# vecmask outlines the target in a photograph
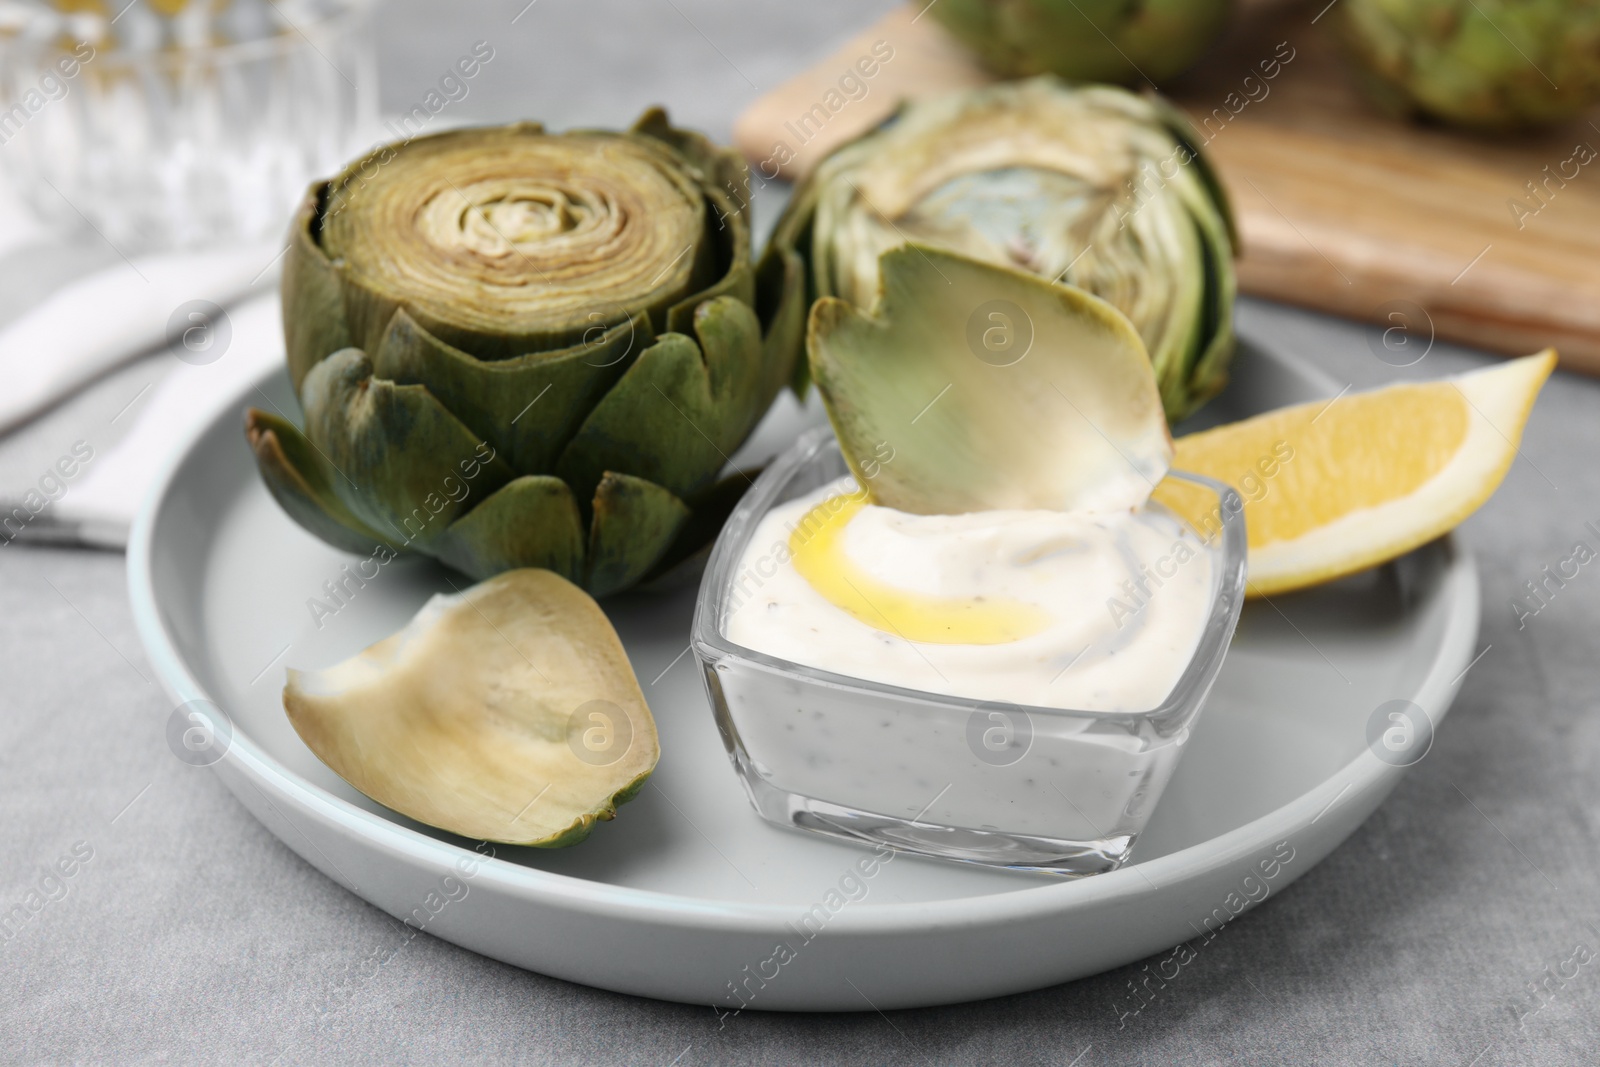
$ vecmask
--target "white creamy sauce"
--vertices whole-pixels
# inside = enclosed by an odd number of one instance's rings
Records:
[[[1160,705],[1189,663],[1211,610],[1215,554],[1179,517],[1154,504],[1136,512],[993,511],[955,515],[914,515],[870,504],[860,508],[837,536],[859,585],[864,574],[876,589],[891,587],[934,605],[978,600],[1022,605],[1037,624],[1023,637],[980,644],[907,639],[892,624],[893,612],[880,613],[874,626],[832,601],[793,565],[790,536],[815,505],[833,496],[857,493],[855,482],[846,479],[774,508],[762,519],[737,570],[724,630],[729,639],[752,650],[847,676],[976,700],[1094,711],[1138,712]]]

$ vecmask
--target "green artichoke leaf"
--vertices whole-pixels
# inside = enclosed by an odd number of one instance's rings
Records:
[[[763,413],[767,375],[763,366],[760,323],[747,303],[722,295],[697,308],[694,325],[700,344],[678,332],[664,334],[645,351],[592,411],[565,450],[556,468],[581,500],[592,496],[607,471],[640,477],[684,499],[710,481]]]
[[[647,315],[641,312],[609,329],[597,319],[590,338],[570,348],[496,361],[483,361],[434,337],[402,309],[395,313],[372,359],[375,376],[403,385],[421,385],[477,435],[488,441],[519,472],[548,472],[590,409],[610,390],[638,354],[654,342]]]
[[[571,581],[581,582],[586,568],[582,520],[571,490],[561,479],[548,475],[525,475],[504,485],[448,526],[431,548],[442,562],[478,580],[518,567],[538,567],[555,572]]]
[[[1203,307],[1206,312],[1198,337],[1208,339],[1179,379],[1186,387],[1168,410],[1191,413],[1222,391],[1228,381],[1228,367],[1234,351],[1235,339],[1231,321],[1231,312],[1236,294],[1236,281],[1232,267],[1233,243],[1216,223],[1209,224],[1197,218],[1201,230],[1204,258],[1205,297]]]
[[[379,546],[399,548],[398,540],[372,529],[345,506],[330,484],[338,475],[296,426],[281,417],[253,408],[246,411],[246,437],[271,495],[300,526],[335,547],[353,553],[369,553]]]
[[[697,275],[710,275],[718,280],[667,309],[666,323],[668,331],[686,333],[693,329],[695,313],[705,302],[723,296],[730,296],[752,306],[755,301],[756,283],[747,252],[748,240],[740,239],[732,249],[723,248],[715,236],[710,235],[700,248],[706,265],[697,267]],[[721,258],[723,251],[733,256],[731,265]],[[714,230],[718,222],[713,218],[707,225]],[[731,228],[735,224],[725,220],[723,225]]]
[[[748,436],[765,413],[778,386],[761,362],[765,347],[761,326],[755,311],[749,303],[722,296],[704,303],[695,311],[694,328],[705,358],[711,402],[718,409],[717,432],[713,434],[719,455],[724,461]],[[710,479],[703,479],[697,489]]]
[[[1196,176],[1198,189],[1204,193],[1203,201],[1195,196],[1197,185],[1185,182],[1178,190],[1199,218],[1209,219],[1213,212],[1219,219],[1225,242],[1220,242],[1231,257],[1231,251],[1241,246],[1231,202],[1219,175],[1210,159],[1202,150],[1202,140],[1185,114],[1164,97],[1150,94],[1139,99],[1160,121],[1168,132],[1187,154],[1181,157]]]
[[[823,160],[815,172],[794,189],[783,213],[775,224],[763,253],[761,267],[762,273],[770,269],[767,264],[785,252],[798,252],[804,260],[812,255],[813,226],[818,203],[831,176],[838,168],[836,161],[842,153],[852,153],[852,148],[847,145]],[[814,289],[807,289],[807,307],[820,293]],[[894,122],[893,116],[887,121]]]
[[[353,344],[345,313],[341,275],[322,252],[318,240],[329,184],[325,182],[311,186],[292,221],[282,275],[282,313],[287,359],[291,380],[297,392],[309,370],[326,356]]]
[[[674,494],[644,479],[607,471],[595,492],[589,544],[588,591],[597,598],[632,586],[653,569],[672,546],[679,531],[690,518],[690,508]]]
[[[751,263],[749,224],[745,213],[748,202],[747,180],[740,160],[741,178],[731,189],[708,185],[705,190],[707,205],[705,232],[699,246],[693,276],[704,284],[667,310],[666,330],[686,333],[693,327],[693,316],[700,305],[719,296],[733,296],[747,304],[755,303],[755,281]]]
[[[817,271],[824,268],[813,256],[812,236],[817,204],[827,180],[814,175],[794,190],[787,207],[775,226],[757,267],[757,297],[762,321],[767,331],[769,348],[776,352],[802,353],[807,310],[819,295],[834,295],[831,290],[821,290],[814,282],[807,262],[815,261]],[[786,382],[798,398],[804,399],[810,384],[809,364],[805,358],[794,358],[785,373]],[[821,165],[826,170],[832,162],[831,157]]]
[[[824,297],[811,310],[807,339],[811,367],[848,464],[876,502],[904,511],[931,515],[1005,509],[1107,510],[1140,506],[1169,468],[1173,450],[1151,364],[1138,334],[1124,316],[1109,304],[1081,290],[941,250],[908,244],[884,253],[879,267],[880,293],[871,316],[838,298]]]
[[[511,479],[514,473],[505,460],[440,404],[424,386],[397,384],[374,377],[370,360],[360,349],[348,348],[326,357],[307,374],[300,394],[306,417],[306,435],[341,477],[331,480],[333,490],[353,514],[371,528],[385,531],[411,545],[426,548],[460,515]]]
[[[700,251],[702,262],[696,269],[696,276],[710,275],[714,280],[700,291],[690,294],[668,310],[666,329],[685,334],[693,329],[695,312],[704,302],[726,294],[753,305],[757,304],[757,283],[751,260],[749,211],[751,199],[748,167],[738,151],[718,145],[699,132],[672,126],[664,110],[658,107],[647,110],[635,123],[630,132],[653,138],[673,148],[703,175],[708,203],[705,238]],[[785,347],[768,347],[767,356],[781,362],[785,376],[799,351],[798,332]],[[757,313],[764,326],[769,316]]]
[[[1146,297],[1163,305],[1165,314],[1159,319],[1146,320],[1143,336],[1168,412],[1186,412],[1189,384],[1183,377],[1207,339],[1201,332],[1210,312],[1205,300],[1207,266],[1201,234],[1191,215],[1176,200],[1149,205],[1127,222],[1139,247],[1166,249],[1172,261],[1192,264],[1189,270],[1166,272],[1150,277]],[[1112,261],[1112,266],[1130,266]]]
[[[1197,269],[1181,276],[1171,305],[1185,312],[1180,325],[1154,343],[1146,335],[1169,417],[1175,421],[1193,412],[1224,387],[1234,344],[1231,312],[1237,291],[1232,259],[1239,242],[1230,202],[1213,167],[1197,146],[1199,141],[1185,115],[1163,98],[1150,96],[1130,101],[1130,119],[1151,115],[1160,121],[1186,154],[1185,171],[1165,185],[1173,194],[1171,201],[1149,206],[1134,214],[1133,223],[1140,241],[1153,242],[1148,233],[1137,231],[1139,215],[1146,213],[1178,234],[1184,258],[1197,264]]]
[[[748,168],[738,151],[719,146],[699,132],[673,126],[663,108],[654,107],[649,109],[635,122],[630,131],[653,138],[674,149],[699,171],[706,181],[732,198],[735,213],[742,214],[750,202]]]
[[[780,247],[763,256],[757,271],[756,309],[765,332],[763,362],[769,372],[764,392],[774,396],[786,383],[791,386],[797,397],[804,398],[809,382],[809,375],[805,360],[794,358],[803,345],[806,311],[810,304],[806,299],[806,271],[803,259],[794,250]]]

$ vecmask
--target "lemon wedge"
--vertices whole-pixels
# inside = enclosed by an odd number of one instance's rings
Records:
[[[1452,378],[1403,384],[1282,409],[1177,439],[1173,466],[1232,484],[1243,496],[1248,538],[1248,596],[1271,595],[1326,582],[1386,562],[1453,529],[1492,496],[1511,464],[1534,401],[1557,361],[1554,349]],[[1179,483],[1162,484],[1155,497],[1186,516],[1190,511]]]

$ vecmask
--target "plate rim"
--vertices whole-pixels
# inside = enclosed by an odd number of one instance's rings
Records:
[[[974,928],[1068,914],[1116,899],[1135,898],[1204,876],[1314,823],[1348,792],[1383,797],[1410,767],[1391,766],[1364,750],[1326,779],[1282,805],[1234,829],[1167,854],[1096,876],[930,901],[887,903],[841,911],[829,923],[830,934],[846,939],[953,927]],[[597,917],[693,930],[762,934],[793,919],[793,908],[784,904],[720,900],[612,884],[524,866],[484,855],[409,828],[330,793],[282,765],[247,734],[233,727],[229,749],[212,768],[236,796],[235,775],[222,772],[228,762],[265,797],[285,800],[310,817],[362,838],[373,847],[431,867],[449,868],[464,856],[480,863],[475,876],[509,892]],[[184,468],[194,459],[198,445],[244,407],[248,394],[286,371],[280,362],[220,397],[174,444],[162,461],[133,522],[127,549],[128,589],[135,628],[164,691],[175,701],[214,700],[183,657],[163,619],[152,567],[155,528]],[[1481,620],[1481,589],[1475,557],[1449,534],[1432,548],[1448,553],[1445,581],[1461,606],[1448,617],[1438,656],[1411,698],[1431,711],[1434,729],[1447,716],[1465,673]],[[1314,381],[1324,377],[1317,368],[1262,347],[1263,354]]]

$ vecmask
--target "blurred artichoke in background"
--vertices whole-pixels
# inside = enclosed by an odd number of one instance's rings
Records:
[[[478,579],[522,565],[548,568],[601,596],[658,576],[705,548],[746,483],[711,484],[791,373],[803,312],[801,278],[781,270],[757,285],[746,215],[747,171],[739,157],[650,111],[629,132],[580,131],[551,135],[535,124],[453,131],[385,147],[310,190],[293,224],[283,278],[283,311],[290,375],[305,412],[304,433],[280,415],[250,410],[246,431],[269,489],[292,518],[333,545],[368,554],[378,546],[426,553]]]
[[[1340,34],[1371,98],[1392,115],[1419,114],[1463,126],[1495,130],[1544,124],[1572,117],[1600,98],[1600,0],[1341,0],[1338,13]]]
[[[879,255],[907,243],[943,248],[971,258],[1019,269],[1101,296],[1128,318],[1148,348],[1169,420],[1177,422],[1222,388],[1233,346],[1234,240],[1228,202],[1185,119],[1161,99],[1107,86],[1073,87],[1049,76],[983,88],[909,105],[890,123],[835,151],[797,188],[766,252],[766,259],[808,263],[810,297],[837,296],[864,310],[871,309],[879,291]]]
[[[1128,85],[1153,80],[1157,85],[1191,67],[1226,26],[1233,6],[1231,0],[1147,0],[1135,4],[1122,0],[941,0],[929,7],[929,13],[978,54],[985,64],[1006,78],[1051,73],[1072,80],[1109,82]]]

